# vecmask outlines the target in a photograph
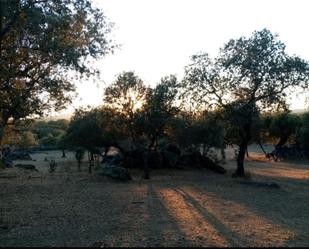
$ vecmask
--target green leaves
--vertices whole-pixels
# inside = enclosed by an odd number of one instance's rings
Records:
[[[92,151],[99,147],[103,147],[117,144],[121,140],[127,136],[123,127],[123,117],[116,112],[112,109],[107,107],[101,107],[103,108],[83,109],[77,109],[72,117],[68,128],[67,133],[64,138],[67,147],[71,147],[75,148],[80,147]]]
[[[130,72],[124,72],[119,74],[115,82],[106,88],[104,94],[104,102],[111,107],[118,111],[123,113],[128,116],[132,116],[137,109],[141,108],[145,98],[146,94],[146,87],[141,79],[136,76],[134,72],[128,71]]]
[[[164,135],[164,131],[168,122],[179,112],[179,108],[176,104],[177,97],[178,93],[178,84],[176,76],[171,75],[162,78],[160,83],[156,85],[155,89],[149,89],[148,93],[146,97],[145,102],[143,106],[144,118],[145,119],[144,124],[143,131],[150,139],[156,140]]]
[[[97,72],[90,67],[89,58],[98,58],[111,52],[116,47],[108,36],[112,29],[112,24],[108,22],[101,10],[93,6],[89,0],[64,0],[46,1],[15,0],[11,1],[5,0],[0,2],[0,104],[1,126],[5,125],[9,118],[16,119],[37,115],[42,115],[44,111],[53,108],[57,110],[61,109],[71,102],[72,94],[75,90],[75,86],[68,78],[69,73],[81,76],[91,76]]]
[[[260,110],[266,111],[286,108],[286,95],[288,90],[297,87],[308,88],[309,78],[309,63],[296,56],[289,56],[285,51],[285,46],[279,39],[277,34],[273,34],[267,29],[254,32],[250,38],[242,37],[238,39],[233,39],[228,42],[221,48],[218,56],[212,60],[204,53],[192,56],[192,63],[186,67],[185,76],[183,86],[187,91],[193,100],[203,103],[207,109],[212,106],[223,107],[231,101],[238,100],[244,100],[248,103],[254,102],[259,106]]]
[[[205,53],[192,56],[192,63],[186,67],[184,80],[182,85],[183,89],[183,100],[186,104],[190,100],[200,112],[204,109],[209,110],[219,110],[225,123],[226,135],[225,134],[226,143],[239,145],[241,149],[238,164],[240,170],[243,169],[244,152],[246,147],[253,139],[260,141],[259,133],[261,128],[260,114],[264,112],[284,110],[288,109],[286,98],[287,94],[293,89],[301,87],[307,89],[309,84],[309,63],[298,57],[288,55],[285,50],[285,46],[279,39],[277,34],[272,34],[267,28],[260,31],[256,31],[249,37],[242,37],[228,41],[220,50],[220,52],[216,58],[212,59]],[[286,133],[281,140],[283,144],[287,139],[288,135]]]

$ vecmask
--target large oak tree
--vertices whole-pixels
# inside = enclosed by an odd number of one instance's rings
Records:
[[[287,109],[286,97],[291,91],[297,87],[307,88],[309,79],[309,66],[308,62],[296,56],[291,56],[286,53],[284,44],[279,40],[278,35],[274,35],[267,29],[254,32],[251,37],[241,37],[237,39],[232,39],[221,48],[219,55],[212,61],[207,54],[200,54],[192,56],[192,63],[186,67],[184,86],[195,99],[202,102],[209,108],[217,108],[222,110],[229,123],[237,127],[238,144],[239,148],[236,175],[240,176],[244,175],[244,160],[246,148],[252,137],[252,125],[257,116],[260,112],[281,109]]]
[[[161,82],[153,88],[149,88],[146,97],[142,112],[143,121],[143,130],[146,135],[150,141],[149,147],[156,151],[158,146],[158,139],[163,137],[167,124],[171,118],[175,116],[179,112],[179,108],[176,106],[176,102],[178,91],[178,84],[176,76],[172,75],[161,78]]]
[[[114,49],[113,43],[108,37],[112,27],[100,9],[94,7],[90,0],[0,0],[0,142],[6,125],[19,119],[35,115],[41,115],[52,108],[60,109],[70,102],[75,88],[70,75],[85,76],[93,75],[97,71],[90,67],[89,60],[93,58],[98,58],[105,55]]]
[[[137,145],[137,140],[139,136],[140,131],[137,129],[139,120],[139,114],[145,100],[147,91],[147,88],[142,80],[131,71],[120,73],[115,81],[105,89],[104,94],[103,101],[106,106],[115,110],[118,115],[123,117],[123,122],[126,128],[128,136],[131,140],[131,147],[136,149]]]

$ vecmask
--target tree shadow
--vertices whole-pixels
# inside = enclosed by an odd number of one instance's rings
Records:
[[[211,187],[206,189],[205,186],[194,186],[194,188],[203,194],[208,193],[213,195],[223,200],[228,203],[235,203],[244,207],[263,219],[283,229],[283,231],[292,231],[295,235],[283,239],[281,246],[299,245],[297,246],[308,246],[308,241],[304,240],[304,238],[309,236],[308,229],[306,232],[306,225],[309,221],[309,208],[308,201],[304,201],[309,197],[307,193],[297,193],[285,190],[286,189],[278,189],[255,187],[249,187],[239,184],[232,183],[229,189],[225,189],[225,191]],[[277,245],[273,243],[272,245]]]
[[[150,183],[147,187],[148,187],[148,194],[150,201],[148,207],[149,218],[148,220],[149,224],[148,229],[149,227],[149,232],[148,232],[151,237],[155,237],[157,241],[154,243],[152,243],[152,240],[148,241],[147,246],[156,246],[163,247],[161,246],[167,247],[173,246],[189,247],[194,246],[194,243],[186,238],[186,236],[179,227],[177,221],[168,211],[161,197],[157,193],[158,190],[154,187],[154,185]]]
[[[235,247],[243,245],[242,241],[243,239],[234,233],[227,227],[216,217],[208,211],[193,197],[182,189],[174,189],[177,193],[183,197],[183,199],[199,212],[217,231],[219,231],[227,242],[229,247]]]

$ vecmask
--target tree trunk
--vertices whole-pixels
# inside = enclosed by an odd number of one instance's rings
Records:
[[[250,131],[251,127],[251,123],[248,123],[244,125],[243,129],[244,133],[243,134],[239,134],[241,135],[242,141],[239,146],[239,151],[237,157],[237,168],[235,174],[235,176],[241,176],[239,177],[245,176],[244,165],[244,161],[248,145],[248,144],[251,139],[251,133]]]
[[[148,160],[149,152],[145,152],[144,155],[144,179],[150,179],[149,174],[149,167]]]
[[[247,145],[246,150],[246,154],[247,158],[249,158],[248,147]]]
[[[131,129],[131,140],[132,138],[131,150],[135,150],[137,148],[136,144],[137,146],[136,139],[134,132],[134,127],[131,127],[130,131]]]
[[[90,152],[88,151],[87,150],[88,162],[90,162]]]
[[[109,146],[105,146],[104,149],[104,153],[102,153],[101,157],[102,155],[102,161],[103,163],[105,156],[106,158],[109,148]]]
[[[289,136],[285,134],[281,136],[279,141],[275,147],[282,147],[288,140]]]
[[[261,142],[258,143],[264,154],[267,155],[267,154]]]
[[[81,162],[79,160],[78,163],[78,172],[82,171],[81,170],[81,168],[80,165],[81,167]]]
[[[222,162],[225,162],[226,158],[225,150],[224,147],[221,147],[221,152]]]
[[[94,164],[94,154],[91,150],[90,153],[90,158],[88,172],[91,173],[92,173],[92,167]]]
[[[155,142],[154,151],[157,151],[158,145],[158,136],[155,137]]]
[[[153,135],[151,139],[150,137],[150,143],[148,147],[148,150],[157,151],[157,139],[155,135],[154,136]]]
[[[91,174],[92,173],[93,161],[94,160],[91,160],[89,165],[88,172]]]
[[[62,149],[62,158],[65,158],[66,157],[65,150],[66,149]]]
[[[236,173],[235,171],[236,176],[243,176],[245,175],[244,168],[244,161],[247,145],[246,141],[245,143],[244,141],[239,147],[239,152],[237,158],[237,166]]]
[[[280,139],[276,146],[275,144],[275,149],[271,152],[271,156],[272,154],[274,159],[276,162],[278,159],[283,157],[283,154],[281,149],[286,142],[288,141],[289,135],[285,134],[283,134],[280,138]]]
[[[206,144],[205,143],[201,146],[203,146],[202,151],[202,155],[205,156],[206,154]]]

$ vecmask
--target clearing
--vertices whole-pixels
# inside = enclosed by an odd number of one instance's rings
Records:
[[[31,156],[37,161],[23,162],[36,165],[39,172],[13,168],[0,171],[0,246],[150,246],[309,246],[309,165],[304,162],[273,162],[266,160],[258,153],[250,153],[250,157],[246,162],[246,170],[250,172],[251,179],[241,180],[232,178],[231,174],[235,167],[235,161],[229,159],[224,167],[228,170],[228,174],[224,175],[215,174],[207,170],[163,170],[151,171],[151,180],[143,180],[141,171],[131,170],[133,180],[127,183],[117,182],[108,178],[87,174],[87,163],[82,166],[83,172],[77,172],[77,166],[71,152],[66,159],[61,159],[61,151],[36,153]],[[44,161],[45,157],[49,160],[53,158],[59,163],[55,173],[48,173],[48,162]],[[281,188],[264,185],[246,184],[252,182],[276,182]]]

